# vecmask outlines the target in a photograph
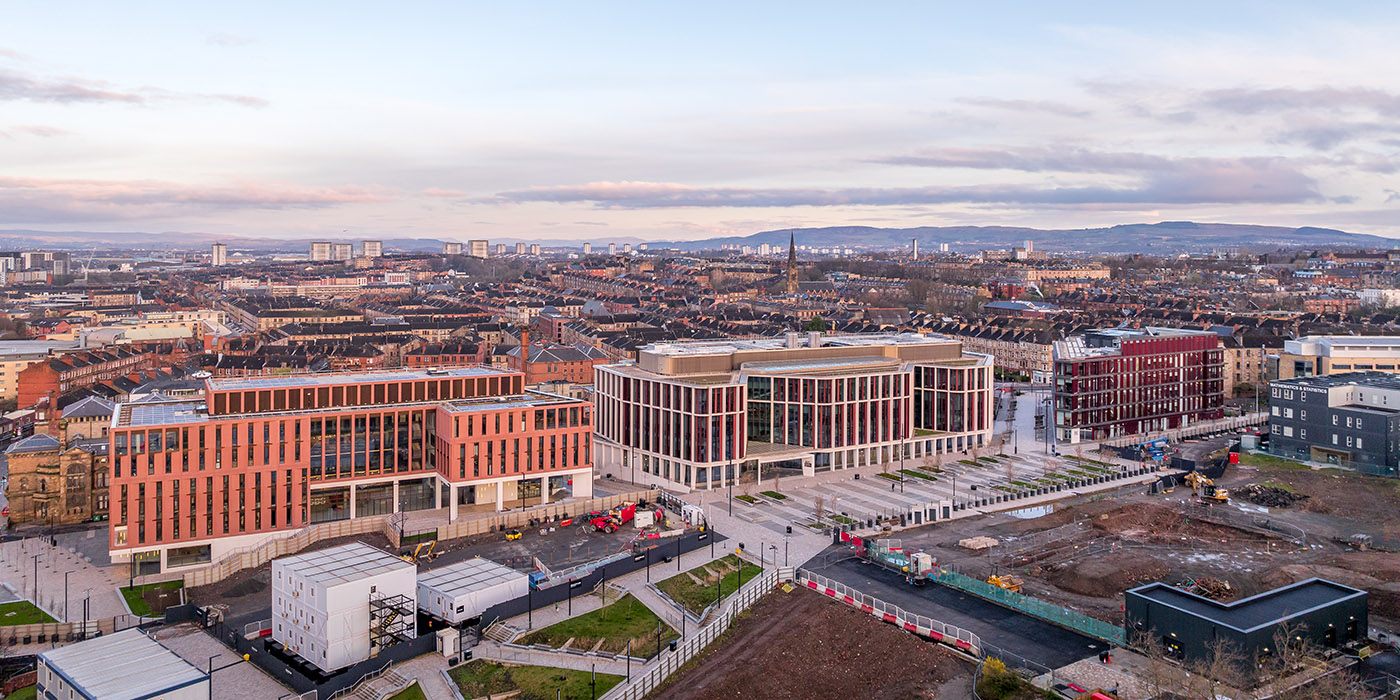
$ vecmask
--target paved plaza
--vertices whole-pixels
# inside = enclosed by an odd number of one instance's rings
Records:
[[[115,588],[128,584],[126,580],[119,581],[113,578],[119,568],[96,566],[81,553],[64,546],[62,538],[58,546],[51,545],[45,538],[35,537],[0,543],[0,582],[19,598],[30,600],[58,620],[81,621],[83,617],[83,601],[88,600],[87,618],[91,620],[115,617],[129,614]],[[67,594],[65,598],[65,573]]]

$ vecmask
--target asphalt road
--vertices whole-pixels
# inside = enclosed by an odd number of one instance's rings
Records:
[[[824,568],[810,570],[905,609],[974,632],[984,641],[1047,668],[1053,669],[1096,655],[1107,647],[1106,643],[1009,609],[955,589],[934,583],[919,588],[905,583],[900,575],[880,567],[849,559]],[[1009,656],[1003,661],[1014,666],[1024,666],[1023,662]]]

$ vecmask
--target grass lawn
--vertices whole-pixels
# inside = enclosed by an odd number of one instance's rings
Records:
[[[937,478],[933,476],[917,470],[901,469],[900,473],[916,478],[926,480],[932,482],[937,480]]]
[[[465,698],[474,698],[520,690],[517,700],[553,700],[558,697],[567,700],[587,700],[595,696],[589,672],[534,666],[516,666],[508,667],[486,661],[478,660],[452,668],[448,672]],[[622,676],[598,673],[596,677],[596,696],[602,695],[623,680]]]
[[[1017,480],[1010,483],[1020,487],[1027,489],[1037,488],[1037,487],[1029,483],[1022,481]]]
[[[8,603],[0,604],[0,626],[8,626],[57,622],[55,619],[28,601],[15,601]]]
[[[834,521],[843,525],[854,525],[857,521],[849,517],[838,514],[829,514],[828,517]]]
[[[555,648],[560,648],[572,638],[571,647],[590,651],[599,640],[603,640],[600,651],[618,653],[626,651],[631,640],[633,655],[642,658],[650,657],[655,651],[659,618],[629,593],[616,602],[599,609],[555,624],[528,634],[519,640],[519,644],[541,644]],[[680,635],[663,623],[661,627],[661,645]]]
[[[975,467],[979,467],[986,466],[976,461],[965,459],[961,459],[957,462],[970,466]]]
[[[897,475],[886,472],[881,472],[876,474],[876,476],[886,479],[890,481],[901,481],[901,477]]]
[[[10,695],[5,696],[5,700],[35,700],[37,697],[37,685],[30,685],[18,689]]]
[[[178,580],[131,587],[124,587],[119,590],[134,615],[149,616],[153,614],[143,597],[144,591],[155,589],[177,590],[183,587],[183,580]]]
[[[995,464],[998,460],[992,457],[983,456],[975,458],[978,459],[976,460]]]
[[[1244,465],[1301,471],[1310,469],[1310,465],[1300,462],[1264,454],[1240,453],[1239,464]]]
[[[735,498],[749,504],[755,504],[759,502],[755,497],[745,494],[736,495]]]
[[[1261,486],[1266,487],[1275,488],[1290,493],[1297,493],[1296,489],[1292,485],[1282,482],[1270,480],[1261,483]]]
[[[418,684],[414,683],[400,692],[390,696],[388,700],[427,700],[425,695]]]
[[[775,491],[761,491],[760,493],[765,496],[772,499],[782,501],[788,498],[784,495]]]
[[[738,589],[741,580],[750,581],[760,573],[760,567],[739,559],[736,555],[730,554],[707,565],[710,569],[718,574],[721,578],[708,574],[703,567],[698,567],[686,573],[679,574],[658,583],[657,587],[697,616],[702,613],[706,607],[715,602],[717,593],[729,594]],[[704,584],[696,584],[691,575],[702,580]],[[717,589],[715,583],[720,583],[722,587]]]

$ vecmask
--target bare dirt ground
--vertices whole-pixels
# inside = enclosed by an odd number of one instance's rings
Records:
[[[1285,507],[1265,507],[1241,498],[1205,509],[1193,508],[1190,488],[1180,486],[1171,494],[1147,495],[1142,488],[1121,489],[1107,496],[1060,501],[1052,513],[1028,520],[996,515],[943,525],[940,532],[906,538],[906,542],[935,552],[941,562],[973,576],[1012,572],[1024,579],[1024,592],[1115,623],[1122,623],[1122,591],[1151,580],[1179,584],[1208,577],[1230,583],[1223,600],[1247,596],[1318,575],[1369,591],[1373,621],[1400,629],[1400,553],[1400,526],[1393,514],[1400,511],[1400,481],[1329,469],[1271,466],[1230,466],[1217,484],[1236,490],[1251,484],[1300,496]],[[975,534],[997,537],[1002,543],[990,551],[973,553],[955,546],[958,539]],[[1265,519],[1285,530],[1306,532],[1306,546],[1299,546],[1286,537],[1250,525]],[[1371,536],[1376,551],[1356,551],[1344,542],[1356,533]]]
[[[187,589],[187,600],[192,604],[200,606],[215,604],[229,605],[225,618],[232,620],[249,613],[271,607],[270,581],[271,577],[271,562],[258,567],[240,571],[218,583]],[[309,552],[354,542],[363,542],[387,551],[391,550],[387,538],[377,532],[324,540],[313,544],[302,551]]]
[[[974,665],[942,647],[801,587],[787,594],[777,590],[763,598],[719,640],[650,697],[660,700],[715,700],[733,698],[761,698],[777,700],[851,700],[855,698],[906,699],[969,696],[964,692],[953,692],[953,686],[969,682]]]

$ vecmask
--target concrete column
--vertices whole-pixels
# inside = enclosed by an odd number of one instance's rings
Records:
[[[400,512],[400,497],[399,480],[393,481],[392,498],[393,507],[391,512],[396,513]]]
[[[356,488],[354,484],[349,484],[349,505],[350,519],[356,519]]]
[[[498,481],[494,483],[496,488],[495,501],[495,509],[498,513],[503,510],[504,487],[504,482]]]
[[[458,505],[459,498],[457,485],[450,485],[449,522],[453,522],[457,519],[459,506]]]
[[[435,479],[433,483],[434,493],[434,510],[442,508],[441,497],[442,492],[441,490],[441,486]]]
[[[545,475],[540,478],[541,482],[541,505],[547,505],[550,501],[549,476]]]

